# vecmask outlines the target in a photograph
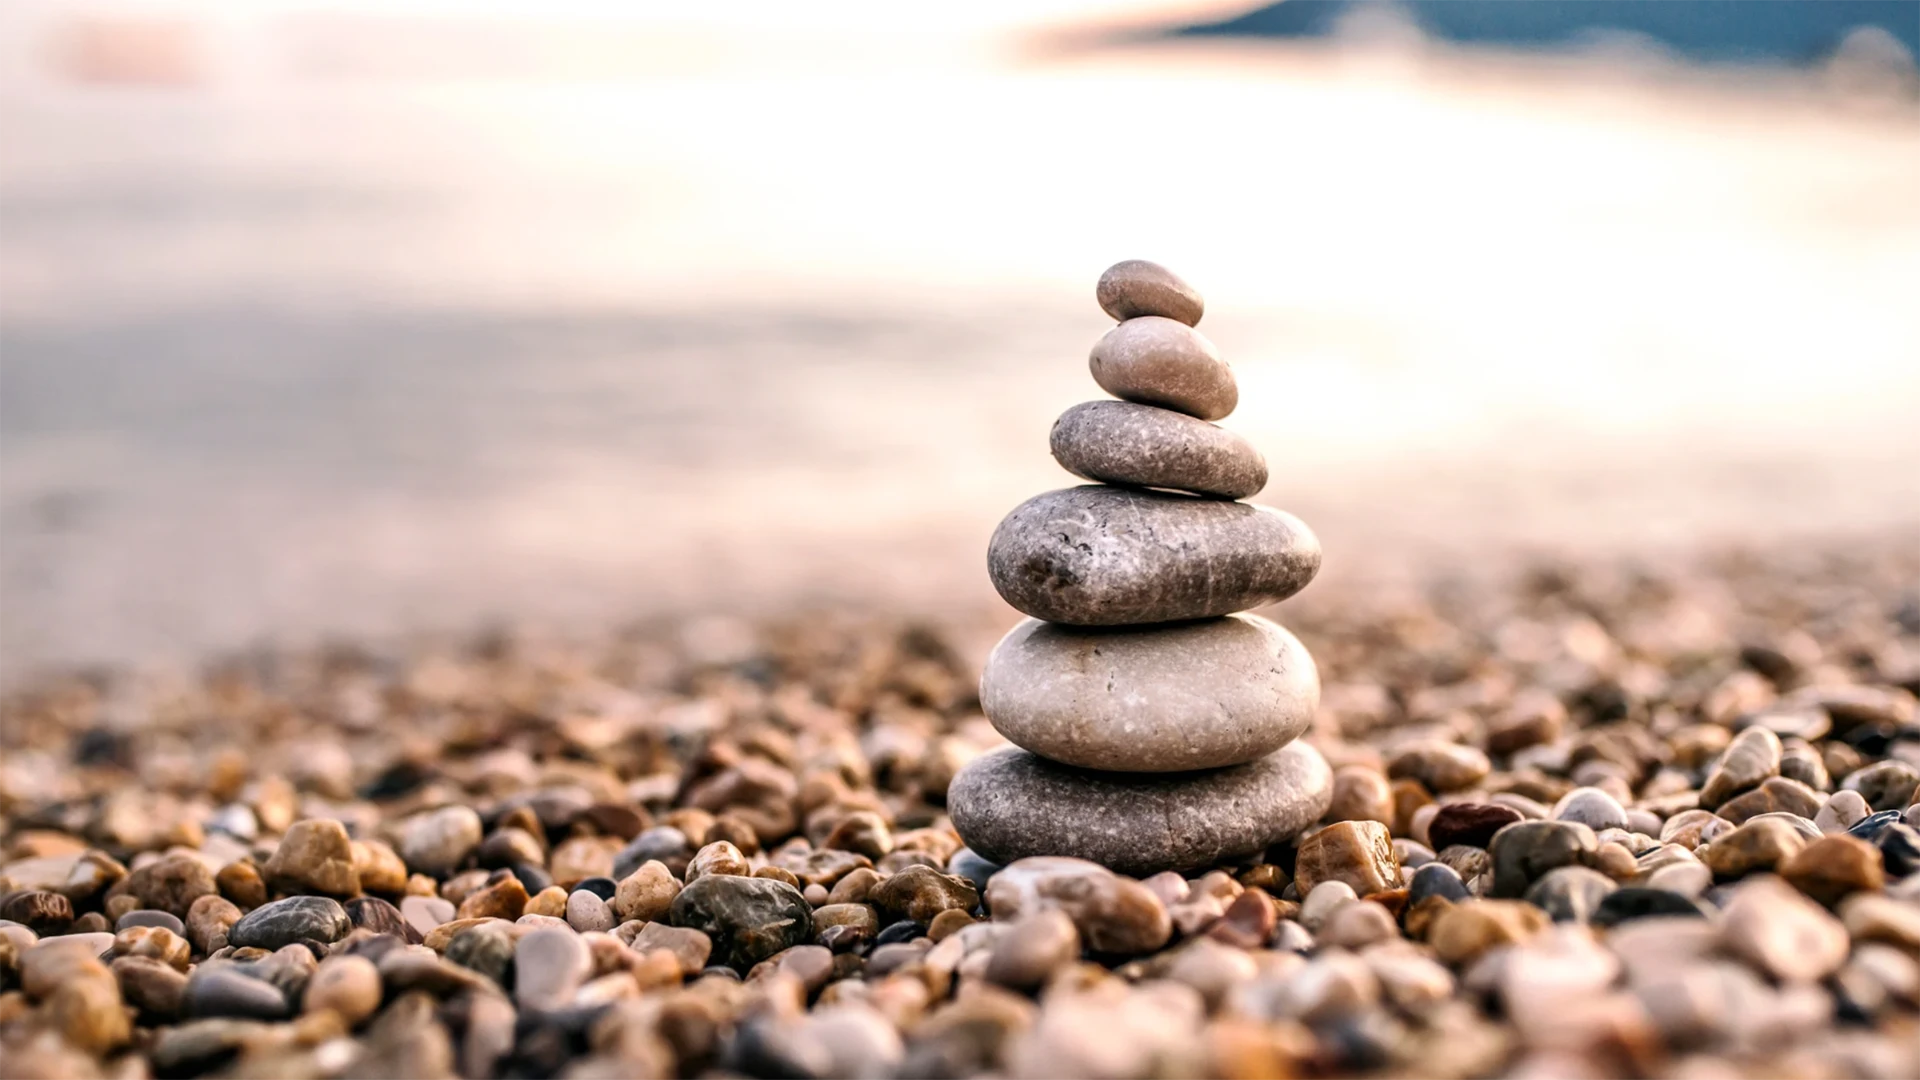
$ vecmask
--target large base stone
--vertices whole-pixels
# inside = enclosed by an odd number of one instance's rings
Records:
[[[1025,620],[1002,639],[985,664],[980,693],[983,708],[994,727],[1015,744],[1051,760],[1083,768],[1109,771],[1167,773],[1236,765],[1261,758],[1297,738],[1312,721],[1320,691],[1315,665],[1304,646],[1284,628],[1259,616],[1240,614],[1222,618],[1146,627],[1085,628]]]
[[[1003,864],[1039,854],[1085,858],[1126,874],[1143,877],[1167,869],[1186,870],[1250,855],[1296,834],[1326,813],[1332,794],[1332,771],[1316,749],[1297,742],[1257,761],[1220,770],[1161,775],[1089,772],[1061,765],[1014,747],[990,751],[971,762],[952,780],[947,803],[953,824],[970,848],[985,858]]]

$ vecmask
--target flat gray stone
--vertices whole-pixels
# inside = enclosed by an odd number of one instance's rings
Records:
[[[1299,519],[1273,508],[1175,494],[1091,485],[1045,492],[1016,507],[997,527],[988,548],[988,572],[1001,597],[1021,612],[1046,621],[1085,626],[1131,625],[1197,619],[1229,614],[1285,599],[1302,589],[1320,569],[1321,549],[1316,535]]]
[[[1268,470],[1262,454],[1240,435],[1180,412],[1130,402],[1103,400],[1080,403],[1062,414],[1051,430],[1050,445],[1054,458],[1068,471],[1089,480],[1112,484],[1171,489],[1230,499],[1246,498],[1260,491],[1268,480]]]
[[[1124,400],[1171,409],[1207,420],[1218,420],[1230,414],[1238,404],[1237,383],[1229,365],[1221,359],[1212,343],[1188,325],[1167,317],[1143,316],[1120,323],[1095,343],[1088,358],[1091,374],[1101,388]]]
[[[1002,639],[986,662],[980,690],[983,709],[996,729],[1017,745],[1052,760],[1084,768],[1126,772],[1174,772],[1235,765],[1261,758],[1295,739],[1309,725],[1320,698],[1317,670],[1305,647],[1283,627],[1256,615],[1240,614],[1214,619],[1139,628],[1085,628],[1026,619]]]
[[[1110,267],[1101,275],[1096,287],[1096,299],[1103,310],[1117,320],[1126,320],[1148,315],[1170,318],[1190,326],[1197,325],[1204,312],[1204,301],[1195,289],[1167,268],[1146,260],[1125,260]]]
[[[1294,835],[1323,816],[1331,801],[1332,773],[1326,762],[1312,746],[1297,742],[1255,762],[1214,771],[1154,775],[1090,772],[1063,766],[1012,746],[988,752],[973,760],[953,779],[947,798],[952,822],[969,847],[984,857],[1003,864],[1031,856],[1056,855],[1086,859],[1138,878],[1165,870],[1196,869],[1254,853]]]

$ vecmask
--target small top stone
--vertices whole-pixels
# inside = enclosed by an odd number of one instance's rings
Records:
[[[1153,262],[1138,259],[1120,261],[1103,272],[1096,286],[1096,298],[1101,308],[1112,317],[1122,321],[1142,316],[1158,316],[1173,319],[1190,326],[1196,326],[1203,314],[1205,304],[1197,291],[1170,270]]]

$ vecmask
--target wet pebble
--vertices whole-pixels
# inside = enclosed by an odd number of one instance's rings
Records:
[[[247,914],[231,927],[227,935],[228,943],[237,947],[254,947],[272,950],[307,939],[329,944],[344,937],[352,927],[343,905],[330,898],[315,896],[294,896],[267,904]]]

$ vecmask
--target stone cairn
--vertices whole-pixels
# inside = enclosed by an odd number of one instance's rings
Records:
[[[1297,741],[1318,705],[1319,681],[1311,656],[1287,629],[1245,611],[1292,596],[1311,580],[1322,561],[1317,537],[1292,515],[1242,501],[1267,483],[1267,463],[1249,441],[1212,423],[1236,408],[1239,392],[1231,369],[1195,327],[1203,312],[1201,296],[1169,270],[1147,261],[1125,261],[1106,270],[1096,287],[1100,307],[1120,322],[1091,349],[1090,368],[1098,385],[1121,400],[1091,401],[1069,408],[1051,429],[1051,452],[1064,468],[1094,484],[1050,491],[1024,502],[1002,521],[988,546],[989,573],[1002,598],[1029,617],[998,642],[983,671],[980,701],[992,725],[1014,744],[977,758],[954,779],[948,795],[952,822],[975,853],[1000,864],[1035,855],[1076,856],[1137,876],[1200,867],[1257,853],[1316,822],[1331,804],[1331,772],[1317,750]]]

